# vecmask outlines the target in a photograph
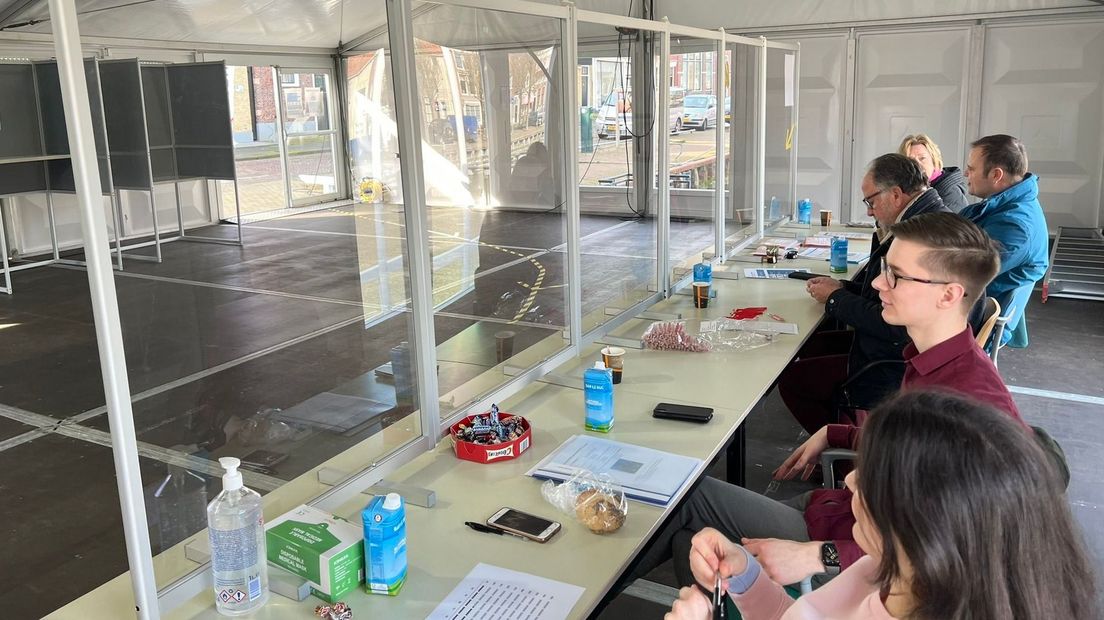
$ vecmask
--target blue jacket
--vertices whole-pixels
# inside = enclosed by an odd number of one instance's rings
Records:
[[[1022,181],[983,201],[966,207],[959,214],[976,223],[1002,246],[1000,253],[1001,263],[999,272],[987,288],[986,293],[1001,302],[1003,314],[1017,288],[1033,284],[1043,278],[1048,268],[1049,258],[1049,234],[1043,211],[1038,199],[1038,177],[1029,172]],[[1017,309],[1012,324],[1006,327],[1010,331],[1019,328],[1024,316],[1023,307]],[[1026,298],[1021,302],[1026,305]]]

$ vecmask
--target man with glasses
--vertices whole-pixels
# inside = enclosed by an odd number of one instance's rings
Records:
[[[889,228],[896,223],[926,213],[947,211],[937,191],[928,187],[925,175],[915,160],[892,152],[872,161],[861,183],[863,202],[879,227],[872,240],[871,256],[866,266],[851,281],[820,277],[809,280],[805,287],[816,301],[825,304],[825,314],[845,329],[821,331],[813,335],[780,377],[778,386],[781,397],[798,422],[811,434],[836,419],[840,399],[839,386],[850,377],[846,397],[849,405],[857,409],[870,409],[901,384],[902,366],[888,361],[899,361],[908,337],[904,328],[886,324],[872,281],[879,275],[881,261],[893,240]]]

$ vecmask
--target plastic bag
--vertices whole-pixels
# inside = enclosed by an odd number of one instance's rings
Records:
[[[607,475],[596,475],[587,470],[581,470],[560,485],[550,480],[544,482],[541,487],[541,492],[544,498],[563,513],[574,516],[576,520],[595,533],[602,534],[615,532],[622,526],[627,515],[627,501],[620,486]]]
[[[664,321],[654,323],[646,330],[641,339],[642,343],[646,348],[658,350],[678,350],[696,352],[705,352],[711,350],[711,345],[702,339],[691,335],[687,332],[683,321]]]
[[[727,319],[716,322],[717,326],[707,326],[704,320],[698,339],[710,346],[712,351],[737,352],[750,351],[771,344],[775,339],[776,335],[772,333],[762,333],[751,331],[735,330],[733,324],[738,322]]]

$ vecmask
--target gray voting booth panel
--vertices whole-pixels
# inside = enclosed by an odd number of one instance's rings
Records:
[[[0,64],[0,144],[0,161],[9,158],[35,157],[44,155],[43,151],[35,90],[33,66],[26,64]]]
[[[172,119],[173,141],[176,158],[177,174],[179,178],[201,178],[233,180],[235,176],[233,146],[225,63],[168,64],[167,71]]]
[[[175,157],[173,147],[172,117],[166,67],[162,65],[141,65],[141,74],[147,130],[153,176],[155,182],[177,180]]]
[[[58,68],[56,62],[50,61],[33,64],[38,90],[38,105],[41,115],[46,155],[66,155],[70,153]],[[101,91],[97,60],[88,58],[84,63],[97,157],[102,190],[105,195],[112,193],[113,189],[108,158],[107,136],[104,127],[103,108],[100,96]],[[70,158],[51,160],[47,162],[47,182],[49,191],[76,192],[73,166]]]
[[[99,67],[104,109],[104,118],[114,184],[117,189],[152,190],[149,155],[149,143],[147,137],[140,65],[137,59],[101,61]]]

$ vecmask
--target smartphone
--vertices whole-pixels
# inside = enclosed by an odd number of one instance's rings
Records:
[[[552,521],[511,508],[504,507],[486,520],[487,525],[516,535],[542,543],[546,542],[562,528],[560,523]]]
[[[669,419],[700,423],[705,423],[711,420],[713,413],[713,408],[667,403],[660,403],[653,409],[653,418]]]
[[[814,278],[821,277],[821,274],[814,273],[802,271],[794,271],[787,274],[787,277],[795,279],[804,280],[810,280]]]

